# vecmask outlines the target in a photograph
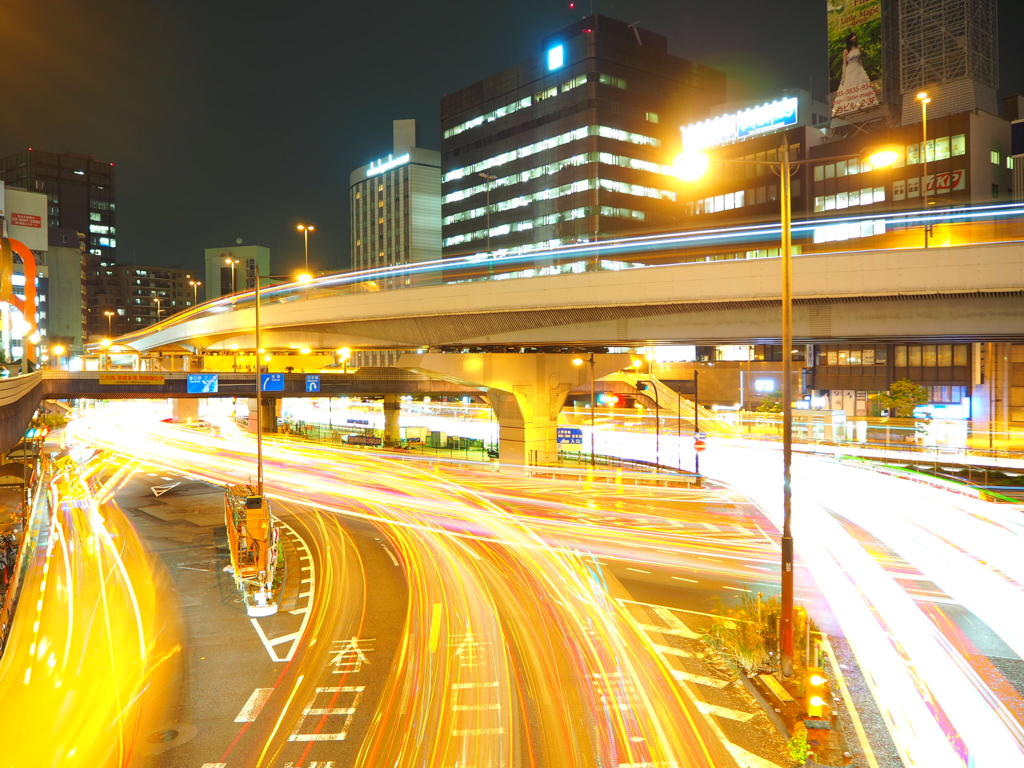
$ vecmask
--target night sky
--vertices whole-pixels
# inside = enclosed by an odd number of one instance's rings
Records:
[[[294,225],[302,220],[318,227],[310,242],[311,267],[334,270],[348,265],[348,176],[353,169],[391,151],[391,120],[417,117],[423,146],[439,148],[439,98],[538,52],[541,39],[590,11],[586,0],[574,11],[556,0],[404,2],[213,0],[5,0],[0,6],[4,76],[0,96],[0,157],[28,147],[86,153],[117,164],[118,261],[200,267],[204,248],[231,244],[238,238],[271,246],[273,271],[286,272],[302,265],[302,240]],[[812,88],[818,99],[826,94],[825,0],[723,0],[719,2],[641,0],[596,3],[596,11],[667,34],[671,52],[726,71],[730,79],[730,99],[769,98],[785,87]],[[1024,93],[1024,52],[1018,41],[1024,24],[1024,1],[1001,0],[1001,94]]]

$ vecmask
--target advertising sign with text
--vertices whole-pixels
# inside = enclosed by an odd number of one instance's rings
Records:
[[[98,379],[100,385],[165,385],[165,377],[163,374],[130,372],[126,373],[112,372],[100,372]]]
[[[48,250],[46,195],[7,187],[4,193],[6,204],[0,206],[6,210],[8,236],[23,243],[29,249],[35,251],[44,251]]]
[[[828,0],[829,66],[832,117],[847,117],[880,105],[882,97],[883,57],[882,24],[882,0]]]

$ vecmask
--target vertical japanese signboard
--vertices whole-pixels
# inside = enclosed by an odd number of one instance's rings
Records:
[[[831,113],[833,117],[849,117],[876,107],[882,103],[883,69],[882,0],[828,0],[829,67],[830,75]]]

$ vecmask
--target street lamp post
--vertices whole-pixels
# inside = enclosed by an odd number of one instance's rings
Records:
[[[236,265],[240,263],[238,259],[230,258],[226,258],[225,263],[229,264],[231,269],[231,288],[230,293],[232,294],[236,293],[236,284],[235,271]]]
[[[160,320],[161,308],[161,297],[157,296],[154,297],[156,304],[157,313],[156,314],[156,321],[158,324]]]
[[[486,200],[485,207],[487,238],[487,250],[489,254],[491,250],[490,204],[490,199],[491,183],[497,179],[497,175],[491,175],[481,172],[477,175],[486,180]]]
[[[590,384],[590,402],[589,400],[591,442],[590,463],[592,469],[596,468],[595,441],[595,432],[596,428],[595,419],[595,361],[594,354],[590,353],[587,359],[579,358],[574,358],[573,363],[578,366],[585,362],[589,364]]]
[[[297,231],[303,232],[304,238],[305,266],[305,272],[309,273],[308,250],[308,236],[310,232],[315,231],[315,227],[311,225],[298,224]]]
[[[653,378],[643,381],[638,381],[637,384],[644,384],[646,391],[646,386],[650,386],[650,390],[653,391],[656,407],[655,411],[656,419],[656,472],[660,467],[660,403],[656,383]]]
[[[768,165],[778,173],[780,180],[780,242],[782,282],[781,299],[782,306],[783,398],[783,526],[781,547],[780,673],[785,679],[793,675],[793,642],[794,552],[791,524],[792,510],[791,464],[792,460],[792,224],[791,177],[795,166],[818,162],[856,158],[862,155],[848,155],[791,161],[788,140],[783,136],[780,161],[717,159],[716,163]],[[684,151],[675,161],[677,173],[684,181],[695,181],[706,173],[712,160],[702,152]],[[876,150],[867,161],[875,168],[891,165],[899,156],[897,149],[887,147]]]
[[[929,248],[929,236],[931,226],[927,218],[928,194],[927,157],[927,106],[931,101],[927,93],[923,91],[917,94],[916,99],[921,102],[922,116],[922,136],[921,157],[923,173],[922,186],[922,197],[925,220],[924,227],[924,247]]]
[[[256,370],[257,432],[257,494],[262,500],[264,493],[263,462],[263,411],[262,388],[262,362],[260,358],[261,342],[261,328],[260,276],[258,262],[254,265],[255,273],[255,326]]]
[[[189,285],[193,287],[194,293],[194,306],[198,304],[198,287],[202,285],[202,281],[190,280]]]
[[[112,336],[112,318],[116,312],[109,310],[102,312],[106,317],[108,321],[108,337]]]

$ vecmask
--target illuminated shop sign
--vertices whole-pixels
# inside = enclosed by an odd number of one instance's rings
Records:
[[[409,162],[410,160],[410,154],[406,153],[394,158],[390,153],[386,160],[382,158],[371,162],[369,167],[366,172],[366,177],[372,177],[391,170]]]
[[[682,127],[684,151],[696,151],[737,141],[793,126],[798,123],[799,101],[797,97],[789,97],[741,111]]]
[[[547,66],[549,71],[561,68],[564,64],[564,45],[560,44],[551,48],[547,52]]]

